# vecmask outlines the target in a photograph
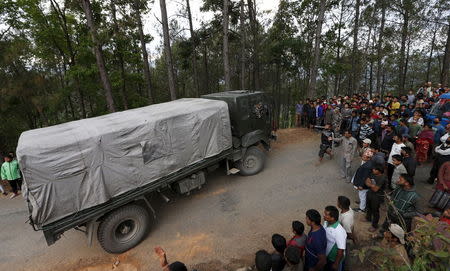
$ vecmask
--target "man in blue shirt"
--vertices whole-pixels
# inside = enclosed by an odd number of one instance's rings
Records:
[[[317,210],[311,209],[306,212],[306,221],[307,225],[311,227],[307,239],[305,249],[305,271],[318,271],[323,269],[326,263],[326,252],[327,244],[326,233],[325,229],[321,225],[321,218],[320,214]]]

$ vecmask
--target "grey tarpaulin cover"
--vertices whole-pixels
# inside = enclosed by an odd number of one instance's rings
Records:
[[[38,227],[42,226],[84,209],[106,202],[110,199],[123,193],[150,183],[162,177],[207,158],[216,155],[232,147],[231,131],[228,107],[225,102],[205,99],[183,99],[179,100],[72,122],[45,128],[27,131],[20,136],[17,151],[17,155],[24,179],[25,197],[30,200],[32,218]]]

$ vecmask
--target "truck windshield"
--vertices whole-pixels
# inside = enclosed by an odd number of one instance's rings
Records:
[[[449,112],[450,110],[450,100],[446,99],[441,99],[440,101],[433,106],[430,112],[430,114],[435,115],[440,117],[441,116],[446,112]]]

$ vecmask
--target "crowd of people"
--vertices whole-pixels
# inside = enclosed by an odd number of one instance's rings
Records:
[[[381,245],[393,249],[396,253],[390,260],[399,265],[409,264],[410,259],[405,244],[407,235],[411,233],[413,218],[423,212],[420,197],[415,188],[415,175],[417,166],[432,159],[433,163],[428,182],[436,185],[436,191],[429,203],[441,211],[439,220],[450,225],[450,202],[438,201],[439,194],[448,193],[450,185],[450,124],[443,125],[440,117],[436,117],[431,124],[427,122],[425,116],[441,94],[448,93],[450,89],[441,87],[433,88],[431,83],[427,83],[414,94],[411,90],[408,95],[395,96],[389,93],[381,99],[377,94],[371,98],[366,94],[355,94],[351,96],[337,96],[327,99],[309,99],[296,105],[296,124],[310,129],[319,129],[321,133],[321,143],[319,149],[319,166],[326,154],[332,159],[339,145],[339,163],[342,178],[354,187],[358,194],[357,208],[350,208],[350,199],[345,196],[339,196],[335,205],[327,206],[321,213],[313,208],[306,212],[304,221],[309,229],[306,233],[304,223],[296,220],[292,222],[292,236],[289,240],[279,234],[273,234],[272,239],[273,248],[271,253],[266,250],[259,250],[255,256],[256,271],[344,270],[346,259],[350,248],[357,240],[354,230],[355,212],[364,213],[364,221],[371,224],[369,230],[373,238],[382,239]],[[157,252],[160,258],[162,267],[169,271],[188,270],[184,264],[177,262],[171,268],[164,255],[158,247]],[[382,204],[387,204],[386,217],[381,221],[380,209]],[[360,156],[360,163],[356,169],[351,169],[355,158]]]

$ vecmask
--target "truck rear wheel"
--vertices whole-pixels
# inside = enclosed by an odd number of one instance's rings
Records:
[[[114,254],[122,253],[138,245],[147,235],[150,224],[150,218],[149,214],[145,208],[138,205],[131,204],[133,205],[127,205],[120,208],[107,215],[100,224],[97,233],[98,240],[104,250]]]
[[[265,160],[265,155],[263,151],[257,147],[255,146],[251,146],[253,147],[248,148],[244,156],[238,165],[240,172],[241,175],[247,176],[254,175],[258,173],[264,168]]]

